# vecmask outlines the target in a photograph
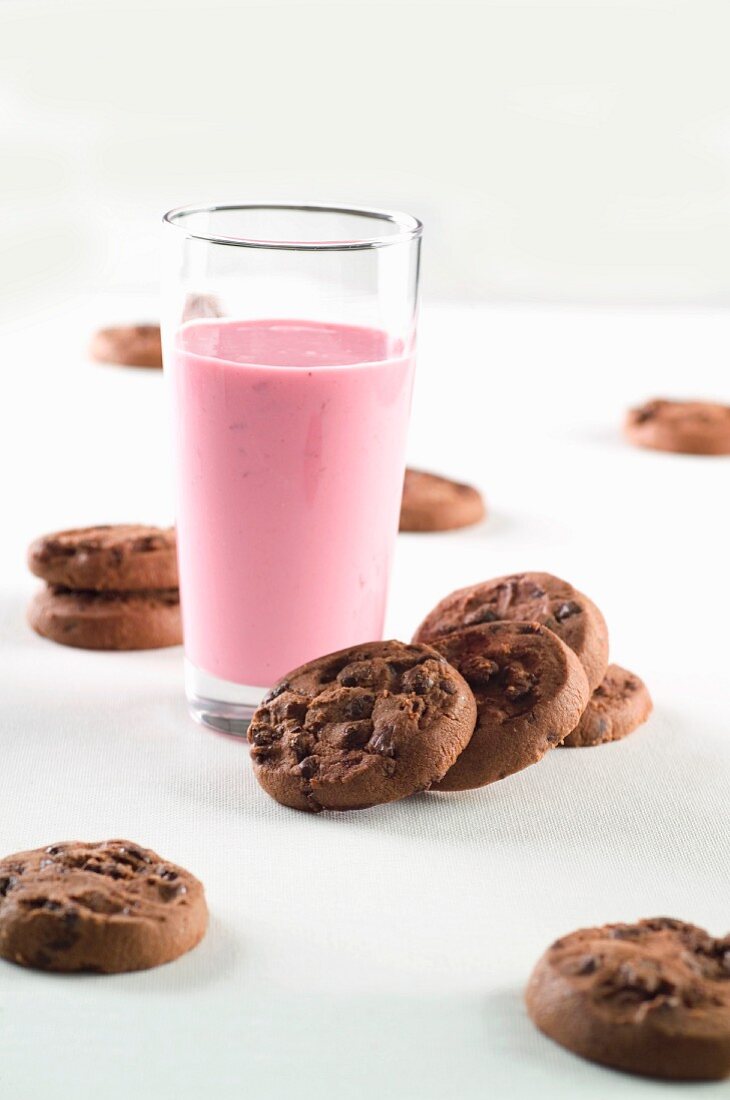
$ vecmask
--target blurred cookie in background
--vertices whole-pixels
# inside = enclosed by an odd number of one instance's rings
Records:
[[[730,406],[713,402],[654,399],[628,411],[624,426],[624,433],[629,442],[640,447],[676,453],[713,456],[730,455]]]
[[[477,524],[486,517],[486,509],[481,493],[474,487],[425,471],[408,468],[405,475],[399,527],[401,532],[430,532],[451,530]]]
[[[94,335],[90,347],[90,355],[96,362],[144,368],[162,368],[161,338],[159,325],[145,323],[132,326],[114,326],[101,329]]]

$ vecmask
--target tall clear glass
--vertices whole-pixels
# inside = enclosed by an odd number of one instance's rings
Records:
[[[389,574],[398,522],[414,367],[421,223],[411,216],[377,210],[274,204],[246,204],[176,209],[165,216],[163,351],[172,397],[177,488],[177,533],[188,699],[194,717],[213,728],[241,734],[266,689],[298,664],[336,649],[382,637]]]

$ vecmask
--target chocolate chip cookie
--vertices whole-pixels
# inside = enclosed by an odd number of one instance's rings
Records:
[[[162,353],[160,327],[154,324],[140,324],[133,326],[115,326],[102,329],[95,334],[90,347],[91,357],[98,362],[146,368],[162,368]]]
[[[399,799],[425,789],[443,777],[472,736],[476,711],[473,695],[462,677],[432,647],[388,641],[363,644],[314,660],[291,673],[268,693],[252,719],[248,734],[255,774],[262,787],[281,804],[306,811],[359,809]]]
[[[555,942],[538,962],[527,987],[526,1002],[529,1015],[538,1028],[556,1042],[587,1059],[631,1073],[680,1080],[712,1080],[730,1076],[730,936],[717,940],[693,925],[668,918],[655,918],[632,924],[618,924],[577,931]]]
[[[54,642],[73,647],[102,650],[141,650],[179,645],[183,642],[178,588],[143,592],[74,591],[58,586],[51,586],[39,591],[31,602],[28,611],[28,622],[37,633]]]
[[[112,973],[145,969],[169,962],[195,947],[205,934],[208,917],[203,885],[188,871],[160,858],[155,852],[125,840],[112,840],[101,843],[57,843],[43,849],[17,853],[0,860],[0,957],[25,966],[54,971],[92,971]]]
[[[538,622],[548,627],[577,654],[585,670],[592,692],[602,682],[608,663],[608,631],[602,614],[589,599],[566,582],[550,574],[541,572],[525,572],[502,577],[455,591],[440,602],[429,614],[416,632],[414,641],[431,644],[453,631],[476,624],[500,621]]]
[[[476,727],[469,742],[441,781],[433,784],[433,790],[458,791],[480,787],[504,778],[536,762],[574,729],[590,695],[586,675],[578,658],[553,632],[538,623],[496,622],[466,628],[437,639],[433,645],[462,675],[473,692],[477,707]]]
[[[125,592],[175,588],[178,584],[175,528],[131,525],[106,525],[68,530],[42,536],[29,547],[28,563],[32,572],[50,584],[75,589]]]
[[[653,707],[651,696],[641,678],[613,663],[608,669],[603,681],[594,692],[577,726],[563,741],[561,747],[579,747],[592,746],[623,739],[648,719]]]
[[[625,435],[631,443],[641,447],[678,453],[701,455],[730,455],[730,406],[711,402],[655,399],[628,411],[624,427]]]
[[[405,475],[399,529],[405,532],[426,532],[443,531],[460,528],[478,523],[484,518],[486,513],[483,499],[478,490],[469,485],[456,482],[435,474],[408,468]]]

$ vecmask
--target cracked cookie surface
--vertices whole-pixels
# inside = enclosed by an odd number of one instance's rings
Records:
[[[577,654],[585,670],[591,690],[595,690],[604,678],[608,662],[608,632],[603,616],[595,604],[565,581],[545,572],[525,572],[500,577],[455,591],[438,603],[415,632],[414,641],[432,644],[445,635],[468,626],[500,621],[538,622],[550,629]]]
[[[434,642],[434,646],[463,676],[474,694],[477,707],[476,727],[470,741],[441,781],[433,785],[434,790],[453,791],[473,789],[500,780],[538,761],[574,728],[588,701],[590,692],[584,670],[575,654],[549,629],[537,623],[497,622],[479,625],[451,633]]]
[[[284,805],[307,811],[359,809],[400,799],[430,786],[444,776],[473,733],[476,709],[473,696],[462,676],[435,650],[425,645],[387,641],[362,644],[312,661],[289,674],[269,692],[254,715],[248,733],[254,770],[259,783],[271,796]]]
[[[94,971],[108,973],[145,969],[173,960],[195,946],[205,934],[208,916],[202,884],[190,872],[127,840],[112,840],[100,843],[68,842],[15,854],[0,860],[0,957],[28,967],[57,971]]]
[[[628,411],[624,426],[624,433],[628,440],[636,446],[663,451],[699,455],[730,455],[730,406],[712,402],[654,399]]]
[[[175,588],[178,584],[175,529],[133,524],[118,524],[72,529],[41,536],[32,543],[28,552],[28,564],[31,571],[49,584],[84,590],[132,591]]]
[[[526,1001],[529,1016],[541,1031],[576,1054],[608,1066],[643,1075],[685,1080],[718,1079],[730,1074],[730,935],[718,940],[696,926],[669,918],[653,918],[633,924],[617,924],[577,931],[554,942],[537,964],[527,988]]]
[[[561,747],[588,747],[619,740],[627,736],[647,720],[653,708],[651,697],[645,684],[639,677],[617,665],[611,664],[602,682],[594,692],[576,728],[562,742]]]

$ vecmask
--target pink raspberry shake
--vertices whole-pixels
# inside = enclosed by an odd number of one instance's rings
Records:
[[[244,321],[207,319],[184,324],[175,337],[173,371],[177,440],[179,564],[186,656],[201,671],[235,683],[265,687],[301,663],[327,652],[382,636],[389,573],[399,515],[414,367],[413,352],[376,329],[301,320]]]

